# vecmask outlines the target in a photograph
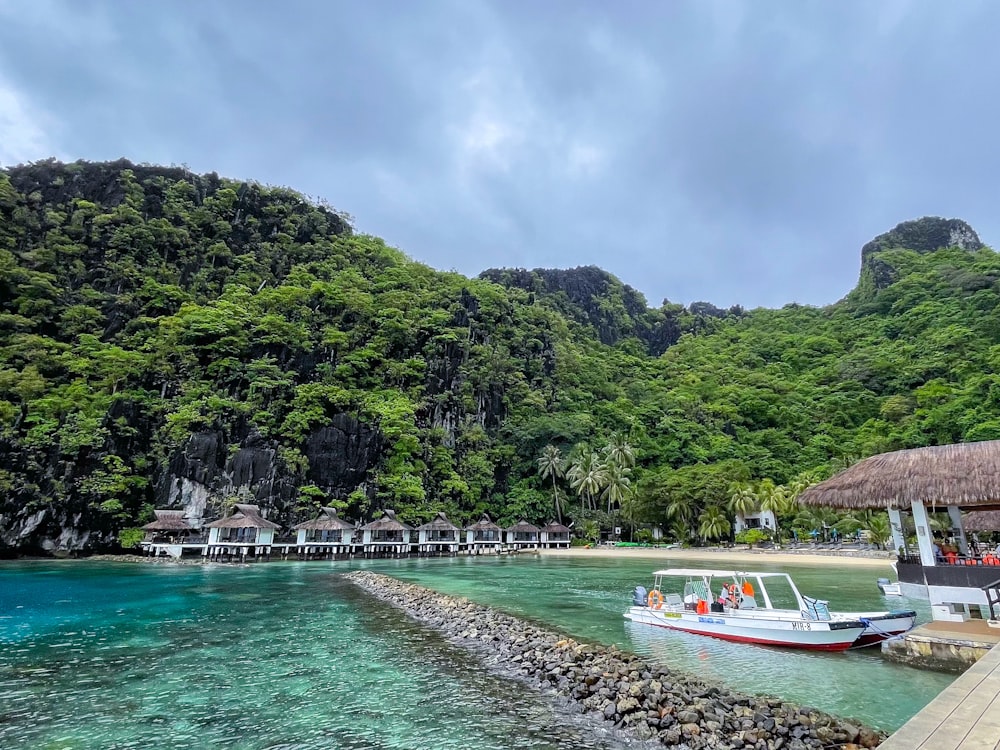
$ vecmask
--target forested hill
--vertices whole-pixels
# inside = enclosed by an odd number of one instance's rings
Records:
[[[607,522],[598,509],[609,506],[630,522],[657,521],[682,539],[732,511],[733,482],[783,484],[827,473],[838,463],[880,451],[925,444],[1000,437],[1000,260],[964,225],[949,228],[944,249],[937,219],[905,225],[866,254],[859,286],[833,307],[721,312],[710,306],[647,308],[641,296],[598,268],[569,271],[488,271],[478,280],[432,270],[370,236],[355,233],[344,215],[289,190],[147,165],[46,162],[0,171],[0,542],[10,550],[97,550],[130,540],[155,507],[185,507],[191,515],[216,516],[235,500],[257,501],[271,519],[288,526],[333,503],[357,521],[392,506],[407,521],[427,520],[441,509],[459,523],[488,512],[501,521],[546,521],[560,512],[582,522]],[[541,455],[557,459],[555,476],[538,474]],[[897,241],[916,237],[936,246],[900,249]]]
[[[590,266],[571,269],[487,269],[479,277],[512,288],[518,288],[530,292],[529,302],[534,302],[537,297],[569,319],[591,327],[601,343],[613,346],[626,339],[640,340],[650,354],[657,356],[677,342],[683,333],[697,331],[710,318],[740,317],[744,311],[739,305],[723,310],[705,302],[695,302],[688,308],[665,301],[659,309],[650,309],[643,295],[600,268]]]

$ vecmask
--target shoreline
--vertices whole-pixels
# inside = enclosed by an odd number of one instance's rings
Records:
[[[838,566],[885,568],[890,570],[895,554],[883,552],[884,557],[877,557],[862,553],[856,555],[835,553],[825,554],[816,551],[802,552],[787,550],[759,550],[716,548],[671,548],[601,547],[588,549],[583,547],[572,547],[568,549],[550,549],[538,550],[537,554],[548,557],[642,560],[713,561],[725,559],[741,565],[766,561],[771,564],[830,564]]]
[[[548,698],[575,706],[575,710],[639,741],[645,748],[653,744],[690,750],[783,748],[787,750],[822,750],[826,748],[875,748],[887,734],[861,723],[767,695],[751,695],[615,647],[582,643],[558,631],[457,596],[447,595],[373,571],[353,571],[345,576],[362,590],[476,655],[482,664],[499,676],[523,681]]]
[[[715,562],[717,567],[720,560],[726,560],[729,567],[750,567],[759,562],[780,565],[832,565],[836,567],[863,567],[886,570],[892,576],[891,564],[895,561],[894,553],[861,551],[849,554],[835,551],[751,550],[743,548],[702,548],[600,547],[594,548],[572,547],[565,549],[546,549],[524,550],[519,554],[556,558],[637,560],[689,562]],[[31,556],[8,558],[9,561],[64,562],[68,563],[85,561],[174,565],[197,565],[210,563],[199,556],[179,559],[132,554],[95,554],[82,557],[53,557]],[[481,559],[497,559],[495,555],[484,555]],[[241,563],[220,563],[235,566]]]

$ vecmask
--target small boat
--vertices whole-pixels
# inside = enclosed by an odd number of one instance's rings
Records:
[[[887,578],[881,577],[877,579],[877,585],[881,593],[886,596],[902,596],[900,582],[892,582]]]
[[[901,586],[897,579],[897,582],[892,582],[887,578],[879,577],[876,582],[879,589],[884,596],[902,596]],[[894,572],[896,572],[896,563],[891,563]]]
[[[840,651],[857,646],[872,645],[911,629],[915,620],[915,611],[837,613],[829,611],[828,602],[801,595],[788,573],[757,572],[678,568],[656,571],[652,590],[637,585],[633,593],[633,603],[624,616],[636,623],[652,625],[739,642],[815,650]],[[786,584],[797,605],[797,609],[775,607],[764,581],[774,584]],[[686,578],[682,593],[663,593],[663,578]]]

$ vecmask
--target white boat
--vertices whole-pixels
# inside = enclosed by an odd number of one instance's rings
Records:
[[[887,578],[878,578],[876,583],[881,593],[886,596],[902,596],[900,582],[892,582]]]
[[[830,613],[827,602],[802,595],[788,574],[777,572],[757,572],[678,568],[655,571],[653,588],[649,591],[639,585],[633,593],[633,603],[624,616],[635,622],[741,642],[816,650],[839,651],[855,646],[870,645],[908,630],[914,624],[915,612],[882,612]],[[774,584],[787,584],[798,609],[775,607],[764,581]],[[663,578],[685,578],[683,593],[666,593],[662,586]]]
[[[897,582],[892,582],[887,578],[881,577],[877,579],[877,585],[882,594],[886,596],[902,596],[901,586],[897,579]],[[896,563],[891,563],[894,572],[896,572]]]

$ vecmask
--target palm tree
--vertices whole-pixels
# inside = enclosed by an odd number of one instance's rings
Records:
[[[617,433],[611,436],[609,443],[604,447],[603,451],[608,462],[622,468],[632,468],[635,464],[635,456],[634,449],[625,435],[621,433]]]
[[[593,497],[600,493],[606,481],[606,472],[604,467],[601,463],[598,454],[594,452],[580,453],[566,474],[573,488],[581,496],[581,506],[587,509],[594,509]]]
[[[538,471],[543,480],[551,476],[553,491],[553,499],[558,522],[562,524],[561,507],[558,495],[557,479],[564,475],[564,460],[558,447],[550,444],[545,446],[540,457],[537,459]]]
[[[718,506],[710,506],[699,516],[699,533],[703,540],[718,539],[727,536],[731,527],[729,518],[723,509]]]
[[[683,544],[689,540],[690,536],[690,527],[688,523],[679,521],[676,521],[669,526],[669,534],[680,543]]]
[[[759,499],[761,510],[773,513],[776,527],[775,532],[777,533],[780,527],[780,517],[793,513],[797,506],[794,496],[788,488],[782,485],[775,485],[771,479],[763,479],[758,486],[757,495]]]
[[[605,476],[605,483],[602,495],[608,501],[608,514],[612,512],[612,505],[621,506],[624,500],[632,496],[633,492],[630,476],[630,471],[627,467],[623,467],[616,463],[612,462],[604,466]]]
[[[892,535],[891,527],[888,517],[884,512],[880,514],[874,515],[868,520],[867,527],[870,541],[879,546],[879,548],[884,549],[886,543],[891,539]]]
[[[743,483],[734,483],[730,488],[730,497],[728,503],[729,510],[736,515],[745,517],[755,512],[758,506],[758,498],[751,485]]]
[[[675,496],[670,501],[666,509],[667,518],[672,520],[676,524],[682,524],[690,534],[691,522],[694,517],[696,510],[696,506],[694,500],[687,496]]]

